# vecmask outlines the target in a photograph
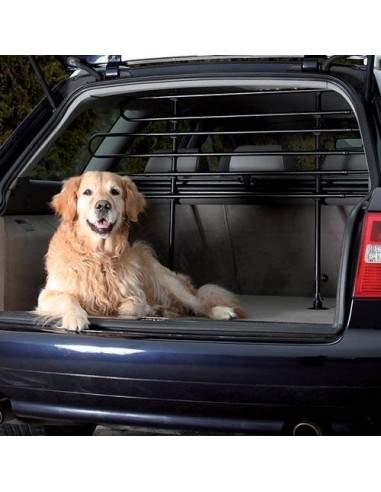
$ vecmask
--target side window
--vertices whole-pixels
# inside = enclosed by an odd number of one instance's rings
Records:
[[[151,136],[152,137],[142,136],[131,137],[125,153],[136,154],[140,154],[160,152],[171,152],[171,142],[168,138]],[[131,174],[144,172],[146,166],[147,158],[132,157],[130,158],[121,158],[116,164],[114,170],[116,172]],[[168,131],[166,122],[150,122],[144,128],[139,131],[142,133],[155,133]]]
[[[168,153],[172,153],[172,139],[167,136],[145,135],[147,136],[135,136],[130,138],[126,147],[125,152],[131,154],[143,154]],[[130,157],[128,158],[122,158],[117,161],[114,166],[113,171],[117,172],[130,174],[139,173],[144,173],[148,159],[147,157]],[[161,133],[171,131],[167,122],[161,121],[153,121],[140,128],[137,132],[148,134],[153,133]],[[191,124],[185,121],[178,124],[177,132],[188,132],[192,130]],[[186,146],[186,138],[179,138],[178,145],[180,150]]]
[[[340,138],[336,140],[336,149],[338,150],[342,150],[349,149],[347,150],[354,149],[361,149],[362,147],[362,139],[360,138]]]
[[[72,176],[82,173],[86,167],[91,157],[88,147],[89,140],[94,133],[101,132],[109,132],[115,122],[119,116],[119,107],[100,106],[83,111],[58,138],[50,148],[45,156],[28,172],[28,176],[34,180],[60,181]],[[98,144],[101,144],[100,138]]]

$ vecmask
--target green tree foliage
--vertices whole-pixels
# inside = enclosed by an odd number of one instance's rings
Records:
[[[76,118],[66,130],[62,133],[43,159],[33,169],[29,175],[35,179],[52,180],[61,180],[81,172],[89,157],[87,146],[90,136],[95,132],[108,131],[116,117],[116,107],[98,107],[86,110]],[[29,62],[27,56],[0,56],[0,145],[3,143],[34,107],[44,96],[40,83],[35,75]],[[68,76],[63,66],[55,56],[38,56],[37,60],[50,88]]]
[[[12,132],[43,97],[43,92],[40,84],[32,69],[26,56],[0,56],[0,145],[7,139]],[[53,56],[38,56],[37,60],[50,86],[52,86],[67,76],[65,72],[64,68],[57,58]]]

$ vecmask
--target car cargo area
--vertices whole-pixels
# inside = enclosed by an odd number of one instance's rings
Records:
[[[38,159],[25,169],[9,197],[6,213],[0,219],[0,258],[3,276],[0,280],[0,302],[3,313],[0,324],[14,317],[21,323],[31,323],[29,315],[20,313],[35,308],[38,293],[44,283],[43,258],[57,223],[48,206],[52,196],[59,191],[63,179],[90,170],[106,170],[130,175],[149,201],[149,207],[133,230],[133,240],[143,240],[152,245],[162,263],[177,271],[189,275],[197,287],[207,283],[215,283],[237,294],[248,318],[242,321],[207,323],[207,330],[279,332],[283,323],[287,332],[313,331],[334,331],[339,277],[346,224],[355,206],[367,195],[369,187],[368,167],[357,119],[349,102],[338,92],[306,85],[283,89],[274,83],[273,87],[161,90],[102,98],[88,102],[74,113],[63,130]],[[167,330],[192,323],[192,330],[202,330],[199,317],[192,320],[170,320]],[[131,326],[132,320],[114,320],[119,329]],[[160,320],[145,320],[160,328]],[[103,326],[110,330],[112,319]]]

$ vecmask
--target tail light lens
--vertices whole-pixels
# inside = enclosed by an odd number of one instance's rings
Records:
[[[354,293],[354,297],[361,298],[381,298],[381,213],[375,212],[365,214],[364,218],[360,249],[360,253],[355,281]]]

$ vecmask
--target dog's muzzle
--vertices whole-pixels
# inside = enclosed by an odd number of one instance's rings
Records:
[[[95,223],[93,223],[88,220],[87,219],[87,224],[88,224],[92,231],[102,235],[105,235],[111,232],[115,224],[110,222],[105,218],[99,218],[101,219],[97,219]]]
[[[89,227],[95,232],[99,234],[103,234],[104,235],[110,233],[114,226],[114,224],[108,218],[109,213],[112,207],[111,203],[106,200],[99,200],[95,205],[95,211],[96,221],[91,223],[88,219],[87,221]]]
[[[95,204],[96,216],[99,218],[105,217],[109,212],[111,210],[112,206],[110,202],[106,200],[100,200]]]

